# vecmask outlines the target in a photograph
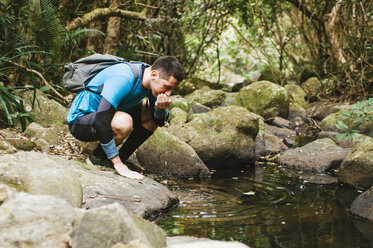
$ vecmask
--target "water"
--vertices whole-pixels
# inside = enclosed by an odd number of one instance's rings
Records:
[[[342,248],[373,247],[373,224],[357,221],[348,215],[347,211],[353,199],[357,196],[357,192],[339,187],[336,183],[322,184],[311,183],[297,175],[287,172],[275,165],[266,165],[250,169],[216,172],[210,180],[201,181],[195,180],[167,179],[167,185],[179,196],[180,205],[163,220],[158,224],[170,235],[185,235],[215,239],[240,241],[252,247],[298,247],[331,247]],[[309,180],[319,180],[314,176],[310,176]]]

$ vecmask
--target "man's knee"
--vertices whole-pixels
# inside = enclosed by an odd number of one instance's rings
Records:
[[[133,121],[131,116],[125,112],[117,111],[114,116],[111,122],[111,127],[114,133],[114,137],[116,135],[122,136],[120,137],[126,138],[130,133],[133,127]]]

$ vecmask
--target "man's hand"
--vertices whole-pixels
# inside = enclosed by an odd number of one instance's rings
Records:
[[[159,109],[167,109],[172,101],[171,100],[166,94],[162,93],[157,96],[157,101],[155,102],[155,106]]]
[[[132,171],[124,164],[122,162],[119,157],[120,156],[117,156],[113,158],[112,157],[111,161],[113,164],[113,166],[115,169],[121,176],[126,177],[130,179],[142,180],[144,177],[140,173],[133,171]]]

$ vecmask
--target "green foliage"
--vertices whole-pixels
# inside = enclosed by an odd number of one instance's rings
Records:
[[[352,105],[351,109],[343,111],[339,116],[340,120],[338,122],[335,126],[343,132],[335,137],[338,140],[345,138],[350,141],[354,136],[355,134],[359,132],[358,127],[364,122],[370,121],[373,117],[373,98],[370,98],[369,100],[357,102],[356,104]]]
[[[1,85],[0,86],[0,102],[4,110],[7,117],[8,122],[10,126],[14,126],[14,119],[19,119],[21,123],[22,128],[23,132],[26,128],[26,121],[32,122],[33,120],[32,119],[25,109],[23,104],[23,100],[9,92],[8,89]]]

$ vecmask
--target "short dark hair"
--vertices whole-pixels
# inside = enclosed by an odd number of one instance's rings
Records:
[[[172,75],[179,83],[183,80],[184,76],[184,72],[182,66],[178,60],[175,57],[171,56],[161,56],[155,61],[151,67],[152,70],[157,70],[159,73],[161,78],[168,80]]]

